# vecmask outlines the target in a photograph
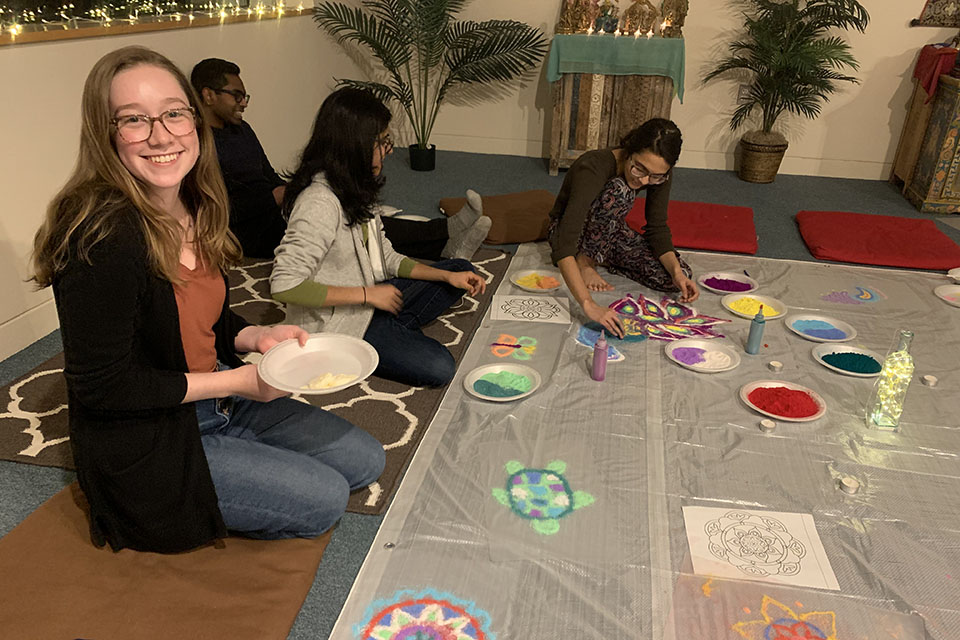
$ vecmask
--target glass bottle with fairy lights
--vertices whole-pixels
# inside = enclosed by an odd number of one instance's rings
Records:
[[[868,405],[867,425],[886,430],[898,430],[904,400],[914,372],[914,364],[909,348],[914,335],[912,331],[900,330],[898,346],[885,358],[879,378],[875,386],[871,401]]]

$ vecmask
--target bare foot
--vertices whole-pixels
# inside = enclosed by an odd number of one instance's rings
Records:
[[[583,266],[581,269],[581,274],[588,289],[592,291],[611,291],[615,288],[605,281],[593,267]]]

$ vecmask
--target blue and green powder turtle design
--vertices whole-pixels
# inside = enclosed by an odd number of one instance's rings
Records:
[[[508,476],[505,488],[494,488],[491,493],[502,504],[509,507],[514,514],[529,521],[532,528],[542,535],[551,535],[557,533],[560,527],[560,519],[581,508],[592,504],[595,500],[594,496],[584,491],[573,491],[564,475],[566,468],[566,463],[560,460],[553,460],[542,469],[527,468],[519,461],[508,461],[505,466]]]

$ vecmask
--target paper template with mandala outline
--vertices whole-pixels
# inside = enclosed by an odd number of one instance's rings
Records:
[[[724,578],[756,580],[834,590],[840,589],[819,536],[812,515],[791,513],[738,509],[683,506],[683,513],[694,573]]]
[[[491,320],[500,321],[510,320],[530,322],[543,322],[561,324],[570,324],[569,301],[565,298],[558,298],[551,296],[523,295],[495,295],[491,304]]]

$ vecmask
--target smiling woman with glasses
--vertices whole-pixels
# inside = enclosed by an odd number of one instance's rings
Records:
[[[569,289],[588,317],[616,336],[623,337],[623,329],[614,310],[597,305],[590,292],[614,290],[597,272],[597,266],[603,266],[611,273],[622,275],[654,290],[677,293],[681,303],[696,300],[699,292],[690,269],[673,247],[667,216],[673,168],[679,157],[682,141],[681,133],[673,122],[663,119],[652,119],[629,132],[617,148],[589,151],[576,160],[567,173],[551,213],[548,234],[554,263],[558,265]],[[646,222],[642,235],[630,228],[625,220],[637,197],[645,197]]]
[[[228,229],[228,205],[210,128],[196,117],[199,99],[180,70],[164,56],[143,47],[126,47],[103,56],[88,75],[82,98],[80,155],[75,172],[51,203],[34,243],[34,280],[53,289],[63,339],[72,449],[79,483],[89,503],[90,533],[94,544],[165,553],[187,551],[233,532],[255,538],[317,537],[344,513],[349,491],[374,482],[384,467],[384,449],[372,436],[331,413],[290,399],[261,380],[256,365],[245,364],[237,354],[265,351],[288,338],[304,344],[308,333],[295,325],[252,326],[231,310],[225,271],[240,259],[239,247]]]

